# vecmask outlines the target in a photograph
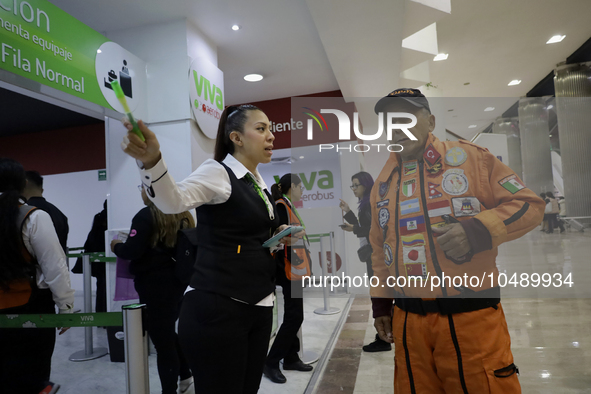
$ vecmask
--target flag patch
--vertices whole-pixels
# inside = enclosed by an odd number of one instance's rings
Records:
[[[513,194],[514,194],[523,189],[526,187],[519,178],[515,175],[511,175],[499,181],[499,184],[507,190]]]
[[[426,259],[425,248],[424,246],[420,246],[416,247],[403,247],[403,260],[404,264],[426,263]]]
[[[421,233],[425,231],[425,223],[424,218],[421,214],[421,216],[412,217],[399,220],[400,226],[400,235],[406,235],[414,233]]]
[[[420,207],[419,200],[420,199],[417,198],[409,200],[401,202],[400,201],[400,205],[401,215],[411,214],[413,213],[420,212]]]
[[[416,179],[412,179],[404,181],[403,180],[403,184],[402,188],[403,194],[407,197],[411,197],[414,193],[416,189]]]
[[[417,170],[417,162],[415,159],[414,161],[406,162],[403,163],[403,176],[412,175],[410,174],[415,174]]]
[[[440,201],[427,204],[428,214],[429,217],[435,217],[445,215],[449,215],[452,213],[451,208],[449,201],[445,200],[444,201]]]
[[[421,234],[413,234],[415,235],[405,236],[401,236],[401,239],[404,247],[411,247],[424,246],[425,244],[425,240],[423,235]]]
[[[442,197],[442,193],[436,188],[440,186],[441,185],[430,182],[428,182],[429,196],[430,200],[431,199]]]

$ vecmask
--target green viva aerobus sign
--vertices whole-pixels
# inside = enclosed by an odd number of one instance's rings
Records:
[[[111,108],[100,88],[102,76],[98,78],[95,66],[97,51],[108,39],[60,9],[45,0],[0,0],[0,68],[13,73],[105,107]]]

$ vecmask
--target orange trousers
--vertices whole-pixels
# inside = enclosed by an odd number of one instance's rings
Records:
[[[406,312],[397,307],[394,308],[393,325],[393,333],[395,348],[395,366],[394,393],[399,394],[520,394],[521,390],[510,347],[510,338],[502,306],[498,304],[497,309],[489,308],[476,311],[449,315],[430,313],[425,316]]]

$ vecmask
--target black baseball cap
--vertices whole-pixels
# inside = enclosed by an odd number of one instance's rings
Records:
[[[425,96],[418,89],[402,88],[393,91],[386,96],[380,99],[375,105],[374,110],[376,114],[383,112],[383,108],[390,103],[397,102],[397,100],[392,99],[399,98],[403,99],[406,101],[417,107],[425,108],[431,113],[429,104]]]

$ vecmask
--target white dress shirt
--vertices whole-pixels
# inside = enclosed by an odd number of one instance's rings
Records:
[[[49,288],[52,293],[53,299],[59,309],[59,313],[72,313],[74,302],[74,291],[71,287],[69,274],[66,262],[66,256],[59,242],[53,223],[49,214],[39,209],[37,209],[29,215],[24,224],[22,232],[23,241],[26,248],[39,264],[36,275],[38,288],[43,289]]]
[[[160,210],[167,214],[181,213],[207,204],[211,205],[225,203],[230,198],[232,191],[229,175],[224,167],[214,159],[208,159],[191,174],[180,182],[176,182],[168,172],[165,162],[162,158],[155,166],[149,169],[140,169],[142,183],[147,187],[152,187],[154,194],[153,198],[148,192],[149,197]],[[252,175],[262,190],[268,190],[267,185],[257,171],[251,172],[229,153],[222,162],[232,170],[237,179],[242,179],[248,172]],[[256,304],[258,306],[273,306],[275,297],[273,292]],[[264,192],[263,194],[267,205],[270,218],[274,219],[274,208]],[[190,286],[187,291],[194,290]],[[234,299],[240,302],[245,301]]]

